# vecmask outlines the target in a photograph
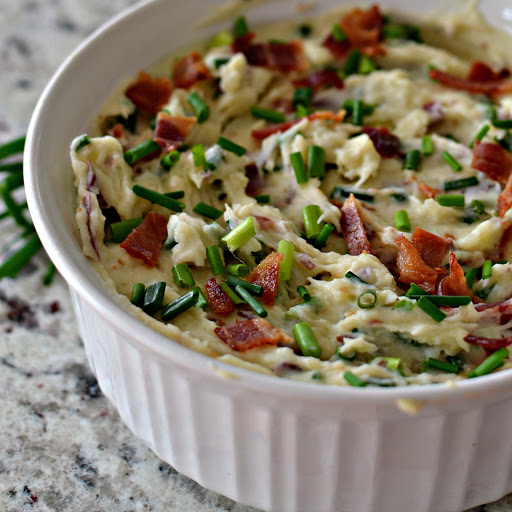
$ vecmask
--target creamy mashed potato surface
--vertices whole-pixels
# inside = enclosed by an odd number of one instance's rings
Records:
[[[131,313],[170,340],[227,363],[271,375],[326,384],[391,386],[443,382],[482,375],[510,366],[507,348],[512,341],[512,267],[509,261],[512,191],[512,95],[510,39],[488,27],[474,10],[437,20],[410,20],[371,6],[259,29],[243,18],[196,51],[183,53],[126,83],[105,105],[89,135],[77,137],[70,148],[77,189],[77,220],[85,254]]]

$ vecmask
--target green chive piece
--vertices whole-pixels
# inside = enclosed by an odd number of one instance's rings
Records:
[[[18,153],[22,153],[24,150],[26,136],[23,136],[19,138],[8,142],[0,146],[0,160],[1,160]]]
[[[504,361],[509,355],[509,351],[505,348],[500,348],[495,352],[488,357],[477,367],[467,374],[468,378],[480,377],[486,375],[490,373],[502,365]]]
[[[403,368],[403,363],[401,358],[397,357],[387,357],[381,356],[375,358],[371,361],[373,365],[374,364],[380,365],[384,363],[386,368],[391,371],[401,372]]]
[[[297,30],[299,34],[302,38],[306,38],[312,33],[312,29],[311,25],[304,23],[297,26]]]
[[[471,302],[471,298],[468,296],[450,296],[448,295],[444,296],[419,294],[417,295],[411,294],[408,298],[415,299],[419,299],[423,296],[436,306],[450,306],[455,307],[467,305]]]
[[[331,193],[330,197],[334,199],[341,199],[342,197],[347,198],[352,194],[353,194],[355,198],[366,202],[373,202],[375,198],[373,195],[348,189],[338,186],[336,186]]]
[[[290,153],[290,159],[296,178],[298,184],[302,184],[308,182],[308,175],[304,163],[301,152]]]
[[[410,298],[410,297],[420,295],[428,295],[428,293],[416,284],[412,283],[410,286],[409,290],[407,291],[405,295]]]
[[[317,340],[309,323],[305,322],[301,322],[293,325],[293,332],[296,340],[303,355],[307,357],[314,357],[318,358],[322,355],[322,350]]]
[[[249,33],[249,29],[247,21],[244,15],[235,20],[233,27],[233,31],[235,38],[240,38],[248,34]]]
[[[209,304],[204,295],[202,291],[199,287],[197,287],[193,289],[197,291],[197,301],[195,305],[200,308],[204,310],[209,307]]]
[[[293,266],[294,256],[294,250],[295,248],[293,243],[289,241],[285,240],[280,240],[278,246],[277,252],[284,255],[284,259],[280,262],[279,269],[279,281],[282,282],[287,281],[290,279]]]
[[[145,290],[146,292],[145,287],[143,283],[136,283],[133,287],[132,289],[131,296],[130,300],[132,304],[138,307],[142,307],[144,302]]]
[[[370,283],[368,283],[362,279],[357,275],[351,271],[347,271],[344,277],[348,279],[353,280],[360,283],[368,285]]]
[[[403,299],[402,298],[399,302],[392,307],[392,310],[399,309],[404,309],[408,311],[410,311],[414,308],[415,304],[414,302],[409,300]]]
[[[302,208],[302,215],[307,239],[315,239],[320,233],[323,227],[323,223],[318,223],[322,213],[320,206],[316,205],[309,205]]]
[[[151,154],[162,149],[160,145],[152,139],[149,139],[131,148],[124,153],[124,160],[130,165]]]
[[[470,208],[474,210],[477,214],[482,215],[486,213],[485,209],[485,205],[482,201],[475,199],[473,199],[470,204]]]
[[[313,245],[318,249],[323,249],[321,248],[325,247],[327,241],[334,229],[334,225],[326,223],[323,227],[316,239]]]
[[[343,375],[344,379],[346,380],[349,385],[356,387],[364,387],[366,386],[366,382],[361,379],[350,371],[345,371]]]
[[[198,289],[194,288],[182,296],[176,299],[162,308],[160,312],[162,321],[167,322],[186,311],[190,308],[196,305],[197,301],[198,293]]]
[[[475,186],[479,184],[479,179],[475,176],[466,178],[445,182],[444,186],[444,190],[446,191]]]
[[[421,155],[420,150],[416,149],[409,151],[406,155],[403,166],[403,169],[413,170],[417,170],[420,161]]]
[[[323,378],[323,374],[320,372],[316,371],[312,373],[312,379],[315,380],[322,380]]]
[[[206,253],[212,269],[213,275],[221,274],[225,273],[224,265],[222,259],[220,249],[217,245],[213,245],[206,248]]]
[[[487,279],[491,277],[492,277],[492,265],[493,265],[491,260],[486,260],[483,265],[482,270],[482,279]]]
[[[195,281],[189,268],[185,263],[180,263],[172,266],[172,273],[175,281],[178,286],[182,288],[187,288],[195,286]]]
[[[21,173],[14,173],[16,174],[11,174],[5,177],[3,181],[1,182],[3,183],[7,186],[8,190],[12,192],[12,191],[22,187],[24,184],[23,174]]]
[[[193,160],[195,167],[202,167],[206,164],[206,160],[204,146],[203,144],[197,144],[191,148],[193,159]]]
[[[229,297],[234,303],[236,305],[243,304],[246,302],[241,298],[229,287],[227,283],[223,282],[218,285],[222,288],[222,289]]]
[[[226,273],[233,276],[238,277],[242,277],[248,274],[250,270],[249,266],[245,264],[230,264],[226,266]]]
[[[203,202],[200,202],[194,206],[193,211],[210,219],[215,220],[219,218],[224,212],[214,207]]]
[[[144,296],[142,307],[143,311],[150,315],[154,315],[162,306],[166,286],[166,282],[157,282],[147,287],[145,291]]]
[[[362,309],[370,309],[376,306],[377,301],[377,297],[376,293],[372,290],[366,290],[358,296],[357,302],[358,306]]]
[[[336,24],[334,25],[333,25],[331,30],[331,34],[334,40],[338,42],[342,42],[346,40],[347,38],[346,34],[342,27],[340,25]]]
[[[235,143],[228,139],[221,136],[218,139],[216,144],[225,150],[233,153],[238,156],[243,156],[247,150],[243,147]]]
[[[411,225],[407,210],[396,210],[394,214],[395,225],[397,230],[405,232],[411,232]]]
[[[343,72],[345,76],[355,73],[358,68],[358,66],[361,55],[360,50],[356,49],[351,50],[346,59],[343,66]]]
[[[458,172],[462,170],[462,166],[449,152],[445,151],[444,151],[440,154],[447,164],[451,166],[454,171]]]
[[[77,145],[75,151],[76,152],[80,151],[82,148],[92,143],[87,135],[84,135],[80,140]]]
[[[377,63],[370,57],[366,55],[362,54],[358,64],[358,68],[357,73],[363,75],[367,75],[378,69]]]
[[[168,192],[164,194],[166,196],[175,199],[181,199],[183,198],[185,194],[183,190],[178,191]]]
[[[295,110],[299,104],[306,108],[310,106],[312,101],[313,95],[313,89],[310,87],[299,87],[295,89],[292,101],[292,104]]]
[[[114,243],[122,243],[131,232],[131,231],[141,224],[143,220],[140,216],[136,218],[130,219],[110,224],[111,236],[110,241]]]
[[[226,58],[218,58],[214,59],[214,65],[215,69],[218,69],[229,62],[230,60],[230,58]]]
[[[308,168],[310,177],[317,177],[321,179],[325,179],[325,151],[323,147],[315,145],[310,145],[308,148]]]
[[[490,129],[490,125],[488,124],[484,124],[480,129],[472,140],[469,145],[469,148],[473,148],[476,141],[481,141],[489,131]]]
[[[363,102],[360,100],[354,100],[353,103],[352,119],[352,123],[356,126],[362,126],[363,124]]]
[[[424,156],[428,156],[432,155],[434,150],[433,143],[432,139],[430,135],[426,135],[422,137],[421,146],[421,154]]]
[[[25,227],[28,226],[28,222],[25,217],[23,213],[23,209],[14,199],[11,194],[12,187],[12,183],[7,176],[0,184],[0,196],[3,201],[6,208],[9,213],[13,218],[17,225]]]
[[[351,99],[346,99],[343,104],[343,109],[347,110],[347,115],[353,115],[354,103],[357,100]],[[374,112],[375,106],[362,102],[362,109],[363,115],[370,115]]]
[[[54,264],[50,261],[47,267],[47,269],[43,277],[42,281],[44,286],[49,286],[53,282],[56,272],[56,268]]]
[[[252,106],[250,110],[253,117],[265,120],[272,123],[281,123],[285,121],[285,115],[281,112],[274,110],[256,106]]]
[[[176,150],[173,150],[166,155],[161,159],[160,163],[164,169],[168,170],[169,169],[180,160],[180,152]]]
[[[185,204],[174,199],[168,196],[151,190],[136,184],[132,189],[134,193],[138,196],[143,198],[149,201],[154,204],[157,204],[164,207],[176,212],[181,212],[185,208]]]
[[[297,291],[304,302],[308,302],[311,301],[312,297],[305,286],[301,285],[297,287]]]
[[[249,240],[256,234],[254,224],[252,217],[249,217],[246,219],[221,239],[227,246],[231,253],[236,250]]]
[[[507,130],[512,128],[512,119],[505,119],[507,120],[498,119],[497,114],[496,108],[491,106],[490,111],[490,120],[493,126],[500,129],[504,129]]]
[[[268,312],[266,310],[250,293],[247,288],[239,285],[235,287],[235,291],[239,296],[245,300],[245,301],[253,311],[256,314],[260,317],[263,318],[268,316]]]
[[[505,149],[508,151],[512,151],[512,134],[508,130],[502,138],[494,137],[495,141]]]
[[[19,272],[41,248],[41,242],[37,235],[35,234],[16,252],[6,259],[0,267],[0,278],[7,277],[14,278]]]
[[[404,202],[408,200],[408,196],[406,194],[398,193],[392,193],[391,196],[395,201],[400,202]]]
[[[476,268],[471,268],[466,271],[465,275],[466,283],[469,289],[471,289],[474,283],[476,277],[478,273],[478,269]]]
[[[23,170],[23,163],[21,162],[12,162],[14,163],[3,164],[5,165],[0,165],[0,172],[4,172],[13,173],[11,172],[21,173]]]
[[[417,304],[422,310],[436,321],[441,322],[447,316],[443,312],[428,299],[423,296],[418,300]]]
[[[205,102],[199,95],[196,91],[190,93],[187,99],[188,103],[190,104],[197,118],[197,122],[200,124],[204,123],[209,117],[210,113],[210,108]]]
[[[254,198],[258,203],[262,204],[266,204],[270,203],[271,199],[271,196],[267,194],[260,194],[262,195],[258,195],[254,196]]]
[[[210,40],[209,44],[209,48],[212,48],[222,46],[227,46],[232,44],[234,40],[233,35],[229,30],[223,30],[218,33]]]
[[[335,355],[341,359],[348,361],[353,361],[356,359],[357,355],[357,351],[353,350],[346,354],[342,352],[343,346],[338,346],[335,351]]]
[[[252,294],[257,296],[261,296],[263,292],[263,287],[259,285],[254,284],[239,278],[231,275],[226,278],[226,283],[230,286],[236,289],[237,285],[246,289]]]
[[[454,195],[446,194],[439,194],[437,197],[439,205],[443,206],[452,207],[465,207],[465,196],[461,194],[452,194]]]
[[[457,374],[460,370],[460,366],[444,361],[429,357],[424,363],[424,370],[428,370],[433,369],[440,370],[445,372]]]

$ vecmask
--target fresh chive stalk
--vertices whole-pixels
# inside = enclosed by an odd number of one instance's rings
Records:
[[[234,40],[233,35],[229,30],[222,30],[215,35],[209,42],[209,47],[212,48],[222,46],[227,46],[232,44]]]
[[[111,241],[114,243],[122,243],[131,232],[134,229],[141,224],[143,220],[141,217],[137,217],[123,221],[117,222],[110,224],[111,234]]]
[[[302,208],[302,214],[306,236],[307,238],[312,239],[316,238],[320,233],[323,227],[323,223],[318,222],[322,214],[320,206],[316,205],[309,205]]]
[[[75,152],[77,152],[79,151],[84,147],[92,143],[87,135],[83,135],[82,137],[76,146]]]
[[[481,141],[489,131],[490,129],[490,125],[488,124],[484,124],[480,129],[472,140],[469,146],[472,150],[476,141]]]
[[[235,292],[246,302],[253,311],[256,314],[260,317],[263,318],[268,316],[268,313],[264,307],[254,298],[246,287],[239,285],[235,286]]]
[[[233,31],[235,38],[240,38],[248,34],[249,33],[249,29],[247,21],[244,15],[235,20],[233,27]]]
[[[142,307],[144,303],[145,289],[145,287],[143,283],[136,283],[133,287],[132,289],[131,296],[130,300],[132,304],[138,307]]]
[[[485,261],[482,267],[482,279],[487,279],[491,277],[492,277],[492,262],[490,259]]]
[[[0,145],[0,160],[4,159],[11,156],[24,151],[26,136],[21,137]]]
[[[394,214],[395,225],[397,230],[405,232],[411,232],[411,225],[407,210],[396,210]]]
[[[149,139],[127,150],[124,154],[124,159],[129,165],[133,165],[134,163],[147,156],[157,151],[161,151],[161,146],[156,142],[152,139]]]
[[[143,198],[149,201],[154,204],[157,204],[164,207],[176,212],[181,212],[185,208],[185,204],[174,199],[164,194],[161,194],[136,184],[132,189],[134,193],[138,196]]]
[[[326,223],[322,228],[314,243],[314,246],[318,249],[322,249],[326,244],[329,237],[333,231],[334,229],[334,225]]]
[[[148,315],[154,315],[162,306],[166,286],[166,282],[157,282],[147,287],[145,291],[142,308]]]
[[[495,352],[488,357],[477,367],[468,373],[467,378],[481,377],[490,373],[499,367],[503,365],[504,361],[509,355],[509,351],[505,348],[500,348]]]
[[[360,283],[368,285],[370,283],[368,283],[351,271],[347,271],[345,275],[343,276],[346,278]]]
[[[448,306],[455,307],[467,305],[471,302],[471,298],[468,296],[451,296],[447,295],[443,296],[439,295],[432,295],[418,294],[416,295],[412,294],[407,297],[414,299],[419,299],[423,296],[436,306]]]
[[[413,282],[410,286],[409,290],[407,291],[405,295],[410,298],[417,295],[421,296],[424,295],[428,295],[428,293],[420,287],[414,283]]]
[[[434,150],[433,143],[432,139],[430,135],[426,135],[422,137],[421,146],[421,154],[424,156],[428,156],[432,155]]]
[[[325,151],[323,147],[315,145],[310,145],[308,148],[308,169],[310,178],[317,177],[320,179],[325,179]]]
[[[0,172],[17,173],[22,173],[23,169],[23,163],[21,162],[12,162],[14,163],[9,163],[1,165],[0,166]]]
[[[424,370],[428,370],[432,369],[444,371],[445,372],[457,374],[460,370],[460,366],[448,362],[429,357],[424,363]]]
[[[344,42],[347,38],[346,34],[344,30],[340,25],[336,24],[334,24],[331,30],[331,34],[335,41],[340,42]]]
[[[235,305],[244,304],[245,302],[240,296],[235,293],[227,283],[223,282],[218,285],[222,288],[222,289],[234,303]]]
[[[377,63],[373,59],[367,55],[361,55],[358,65],[357,73],[363,75],[367,75],[378,69]]]
[[[197,293],[197,300],[195,305],[203,310],[209,307],[209,304],[204,295],[202,291],[199,287],[195,287],[194,289]]]
[[[304,302],[308,302],[311,301],[312,297],[305,286],[301,285],[297,287],[297,291]]]
[[[227,265],[225,270],[228,275],[231,275],[237,277],[242,277],[248,274],[250,270],[249,266],[245,264],[241,263],[237,264],[231,264]]]
[[[194,165],[199,168],[205,166],[206,162],[205,152],[203,144],[198,144],[194,146],[191,149]]]
[[[412,149],[414,150],[409,151],[406,155],[403,166],[404,169],[413,170],[417,170],[420,161],[421,155],[420,150],[416,149]]]
[[[475,175],[470,177],[456,180],[449,181],[444,183],[444,190],[447,191],[474,186],[479,185],[479,180]]]
[[[503,129],[507,130],[512,128],[512,119],[507,119],[503,120],[498,118],[496,109],[493,105],[490,109],[490,120],[493,126],[499,129]]]
[[[180,263],[172,266],[172,273],[175,281],[178,286],[182,288],[187,288],[195,286],[195,281],[189,268],[185,263]]]
[[[403,368],[403,363],[401,358],[397,357],[387,357],[381,356],[374,358],[371,362],[374,364],[379,364],[384,363],[386,368],[391,371],[401,372]]]
[[[229,62],[230,60],[230,58],[226,57],[222,58],[218,58],[214,59],[214,65],[215,69],[218,69]]]
[[[424,295],[418,300],[417,304],[422,310],[437,322],[441,322],[447,316],[443,312],[428,299]]]
[[[300,105],[306,108],[310,106],[312,101],[313,95],[313,91],[311,87],[299,87],[295,89],[294,94],[292,100],[292,104],[295,110]]]
[[[172,150],[174,151],[171,151],[161,159],[160,163],[164,169],[168,170],[169,169],[180,160],[180,152],[176,150]]]
[[[281,123],[285,121],[285,115],[281,112],[274,110],[256,106],[252,106],[250,110],[253,117],[265,120],[272,123]]]
[[[254,199],[260,204],[266,204],[270,203],[271,197],[270,195],[266,194],[260,194],[262,195],[258,195],[254,196]]]
[[[349,371],[345,371],[343,375],[344,378],[349,385],[356,387],[364,387],[366,386],[366,382],[351,372]]]
[[[219,218],[224,212],[214,207],[203,202],[200,202],[194,206],[193,211],[210,219],[215,220]]]
[[[465,196],[461,194],[439,194],[437,197],[439,205],[443,206],[452,207],[465,207]]]
[[[441,155],[443,159],[454,171],[459,172],[461,171],[463,167],[462,166],[449,152],[445,151],[444,150],[441,154]]]
[[[475,199],[473,199],[470,204],[470,208],[476,212],[477,214],[482,215],[486,213],[485,209],[485,205],[482,201]]]
[[[408,300],[402,298],[399,302],[392,307],[393,310],[398,309],[404,309],[408,311],[411,311],[414,307],[416,302]]]
[[[244,147],[239,145],[228,139],[220,136],[217,141],[217,145],[223,149],[227,151],[231,152],[238,156],[242,156],[248,151]]]
[[[344,62],[343,68],[343,72],[345,76],[347,76],[356,72],[358,68],[359,62],[361,55],[360,51],[356,48],[351,50]]]
[[[255,284],[249,282],[234,276],[230,275],[226,277],[226,283],[230,286],[236,289],[237,285],[246,289],[252,294],[257,296],[261,296],[263,292],[263,287],[259,285]]]
[[[233,252],[236,250],[249,240],[256,234],[254,224],[252,217],[249,217],[246,219],[221,239],[227,246],[230,251]]]
[[[14,199],[11,194],[12,187],[11,186],[11,182],[7,176],[0,184],[0,195],[8,212],[13,218],[17,225],[24,227],[28,226],[28,222],[25,217],[23,213],[23,209]]]
[[[47,269],[43,277],[42,281],[44,286],[49,286],[53,282],[56,272],[56,268],[54,264],[50,261],[47,267]]]
[[[303,355],[307,357],[314,357],[318,358],[322,355],[322,350],[319,344],[309,323],[305,322],[301,322],[293,325],[293,332],[296,340]]]
[[[466,283],[469,289],[471,289],[474,283],[476,277],[478,273],[478,269],[476,268],[471,268],[466,271],[465,275]]]
[[[196,305],[197,301],[198,293],[198,289],[194,288],[182,296],[176,299],[170,303],[166,305],[161,309],[160,313],[162,321],[166,322],[171,320],[186,311],[190,308]]]
[[[220,249],[217,245],[213,245],[206,248],[207,257],[209,261],[214,275],[223,274],[225,273],[224,265],[222,259]]]
[[[0,265],[0,278],[7,277],[14,278],[19,272],[41,248],[41,242],[37,235],[34,233],[21,248],[4,261],[2,265]]]
[[[370,309],[376,306],[377,301],[377,297],[376,293],[372,290],[366,290],[358,296],[357,302],[358,306],[362,309]]]
[[[190,93],[187,99],[188,103],[190,104],[197,118],[197,122],[200,124],[204,123],[209,117],[210,113],[210,108],[205,102],[199,95],[196,91]]]
[[[294,254],[294,245],[292,242],[285,240],[280,240],[278,246],[277,252],[284,255],[284,259],[280,262],[279,271],[279,281],[282,282],[287,281],[290,279],[293,266]]]
[[[330,197],[334,199],[341,199],[342,197],[347,198],[352,194],[353,194],[355,198],[363,201],[372,203],[375,199],[375,196],[369,194],[348,189],[344,188],[345,187],[336,186],[331,193]]]
[[[308,180],[308,175],[304,163],[301,152],[296,152],[289,155],[290,159],[296,178],[297,183],[300,184],[306,183]]]
[[[363,102],[360,100],[354,100],[353,102],[352,119],[352,124],[356,126],[362,126],[363,124]]]

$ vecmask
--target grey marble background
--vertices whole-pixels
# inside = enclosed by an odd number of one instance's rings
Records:
[[[169,511],[192,512],[258,512],[204,489],[160,460],[128,431],[109,402],[104,398],[89,368],[77,330],[66,285],[59,276],[49,288],[40,283],[48,261],[42,252],[15,280],[4,279],[0,283],[0,512],[32,511],[93,512]],[[37,99],[45,84],[64,57],[88,34],[106,19],[135,2],[127,0],[0,0],[0,143],[24,133]],[[472,512],[512,512],[512,496],[493,504],[478,507]],[[0,249],[17,234],[17,230],[8,220],[0,222]]]

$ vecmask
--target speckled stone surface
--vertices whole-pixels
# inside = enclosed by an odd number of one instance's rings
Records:
[[[102,394],[89,368],[77,330],[66,285],[59,276],[49,288],[40,283],[48,261],[42,252],[15,280],[4,279],[0,284],[0,511],[126,512],[146,510],[168,512],[258,512],[204,489],[160,460],[123,425],[113,407]],[[133,4],[134,0],[0,0],[0,143],[24,133],[37,98],[53,72],[64,58],[87,34],[112,15]],[[512,512],[512,496],[493,504],[478,507],[472,512]],[[8,220],[0,222],[0,250],[19,232]]]

